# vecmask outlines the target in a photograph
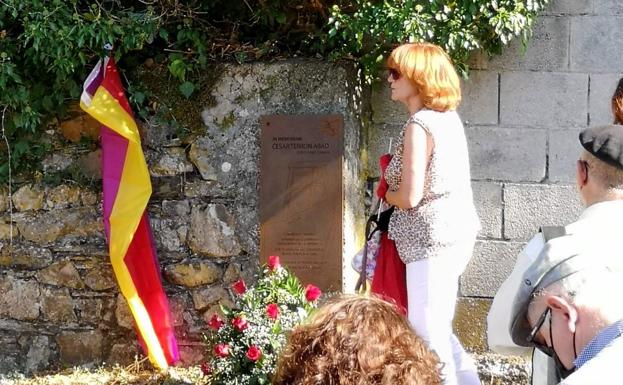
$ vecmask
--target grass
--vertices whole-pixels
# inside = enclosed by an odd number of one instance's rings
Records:
[[[152,369],[146,359],[140,360],[136,359],[134,363],[126,367],[115,366],[111,367],[102,366],[94,369],[80,368],[75,368],[53,373],[37,375],[30,377],[19,374],[4,376],[0,375],[0,385],[186,385],[191,384],[208,385],[199,367],[180,368],[174,367],[165,372],[159,372]]]

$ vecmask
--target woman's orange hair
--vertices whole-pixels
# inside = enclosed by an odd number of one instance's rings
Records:
[[[461,101],[461,91],[459,78],[450,58],[442,48],[436,45],[428,43],[411,43],[401,45],[393,50],[387,60],[387,66],[396,70],[411,81],[417,88],[424,106],[430,109],[442,112],[456,109]]]
[[[437,357],[412,330],[407,319],[399,312],[396,306],[375,297],[367,297],[355,295],[345,295],[333,299],[322,307],[314,314],[309,322],[294,329],[278,362],[272,385],[441,385],[440,365]]]
[[[614,124],[623,124],[623,78],[621,78],[615,91],[612,97],[612,110],[614,118]]]

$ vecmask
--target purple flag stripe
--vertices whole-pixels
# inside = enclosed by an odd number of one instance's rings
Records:
[[[102,167],[103,189],[103,199],[104,221],[107,238],[110,239],[110,225],[109,220],[116,198],[123,171],[128,144],[128,140],[118,134],[106,126],[102,125],[100,133],[101,137],[102,153],[102,157],[101,161]]]

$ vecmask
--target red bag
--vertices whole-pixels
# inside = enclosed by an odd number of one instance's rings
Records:
[[[406,316],[407,312],[406,266],[400,258],[394,241],[388,238],[388,231],[382,231],[378,253],[376,257],[376,265],[370,291],[379,295],[390,302],[394,302]]]

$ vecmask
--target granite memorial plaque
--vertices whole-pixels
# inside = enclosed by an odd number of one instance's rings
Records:
[[[339,115],[306,115],[302,116],[280,115],[262,116],[261,124],[260,201],[260,259],[264,263],[271,254],[280,256],[282,264],[292,270],[304,284],[311,283],[325,290],[341,291],[342,277],[342,256],[343,180],[342,176],[343,154],[343,118]]]

